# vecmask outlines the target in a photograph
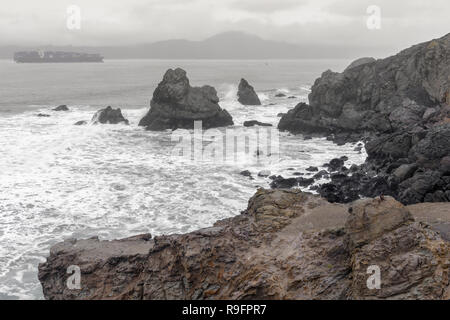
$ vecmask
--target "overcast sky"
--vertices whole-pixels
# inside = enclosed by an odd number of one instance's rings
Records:
[[[183,38],[193,40],[201,40],[215,34],[226,31],[243,31],[255,34],[267,39],[281,40],[295,43],[318,44],[334,44],[391,47],[395,49],[444,35],[450,31],[450,0],[262,0],[130,0],[122,1],[100,0],[1,0],[0,11],[0,45],[43,45],[47,44],[62,45],[110,45],[144,43],[175,38]],[[66,27],[67,9],[68,5],[77,5],[81,10],[81,30],[70,30]],[[369,5],[378,5],[381,10],[381,30],[369,30],[366,25],[367,15],[366,11]]]

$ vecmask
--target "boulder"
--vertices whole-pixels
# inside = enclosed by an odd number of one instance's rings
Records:
[[[74,123],[74,125],[79,126],[83,125],[87,125],[88,122],[84,120],[80,120],[82,121],[76,121],[78,122]]]
[[[128,125],[129,121],[123,117],[122,113],[120,108],[114,109],[110,106],[107,107],[96,112],[91,121],[94,124],[116,124],[123,123]]]
[[[254,89],[245,79],[241,79],[240,83],[239,83],[237,95],[238,96],[238,100],[241,104],[246,105],[261,105],[261,103]]]
[[[151,108],[145,117],[139,122],[139,126],[144,126],[147,130],[160,131],[168,129],[174,130],[179,128],[190,129],[194,128],[194,121],[202,121],[202,128],[205,129],[228,126],[234,124],[232,118],[228,112],[219,106],[219,99],[216,91],[212,86],[195,87],[191,87],[185,71],[182,69],[178,68],[174,70],[170,68],[165,74],[163,79],[155,90],[150,104]]]
[[[56,111],[69,111],[69,107],[68,109],[67,105],[59,105],[59,106],[51,110]]]

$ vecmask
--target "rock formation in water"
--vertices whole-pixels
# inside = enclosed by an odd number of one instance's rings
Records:
[[[244,127],[260,126],[271,127],[272,125],[273,124],[265,123],[255,120],[248,120],[250,121],[246,121],[243,123]]]
[[[67,105],[59,105],[59,106],[51,110],[56,111],[69,111],[69,107],[68,109]]]
[[[189,129],[194,128],[194,121],[202,121],[202,127],[205,129],[228,126],[234,124],[232,118],[228,112],[220,107],[218,103],[219,101],[216,90],[212,86],[195,87],[191,87],[185,71],[179,68],[174,70],[170,69],[165,73],[162,81],[155,90],[151,102],[151,107],[147,115],[140,121],[139,125],[144,126],[149,130],[159,131],[161,130],[182,128]]]
[[[237,95],[238,96],[238,100],[241,104],[246,105],[261,105],[261,103],[254,89],[245,79],[241,79],[240,83],[239,83]]]
[[[392,57],[378,60],[366,59],[356,61],[342,73],[327,71],[314,83],[309,98],[310,104],[300,103],[280,119],[278,129],[294,133],[331,135],[334,140],[342,143],[363,139],[367,141],[366,149],[368,154],[367,162],[358,171],[358,175],[327,184],[321,194],[331,200],[328,194],[333,194],[337,201],[341,201],[336,193],[345,192],[340,189],[351,183],[355,186],[350,190],[354,195],[364,194],[359,185],[381,184],[385,193],[393,195],[398,200],[405,204],[409,204],[427,201],[450,201],[450,174],[441,163],[445,163],[445,158],[450,155],[450,33],[442,38],[413,46]],[[346,198],[351,201],[354,197]]]
[[[129,120],[125,119],[121,112],[121,108],[114,109],[110,106],[107,107],[107,108],[97,111],[95,115],[93,117],[91,121],[94,124],[100,123],[103,124],[116,124],[123,123],[129,125]],[[78,123],[76,124],[80,124],[82,123]]]
[[[46,262],[39,265],[39,277],[46,299],[450,299],[449,273],[450,263],[450,243],[443,240],[436,230],[440,230],[446,238],[450,235],[450,225],[425,223],[425,216],[416,222],[408,208],[389,197],[356,201],[349,206],[331,204],[319,197],[293,190],[261,190],[250,199],[247,210],[235,217],[216,222],[212,227],[181,235],[157,236],[143,235],[121,240],[100,241],[96,238],[85,240],[67,240],[52,247]],[[66,284],[68,276],[66,269],[73,264],[81,269],[81,289],[69,289]],[[368,273],[375,266],[380,271],[381,285],[380,289],[369,289],[367,285]],[[430,214],[428,208],[414,208],[421,214]]]

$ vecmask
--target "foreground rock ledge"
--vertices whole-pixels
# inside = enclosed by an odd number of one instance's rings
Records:
[[[39,266],[39,276],[46,299],[450,299],[449,277],[450,257],[449,245],[432,227],[422,222],[415,222],[409,210],[392,198],[360,200],[349,206],[329,203],[319,197],[293,190],[260,190],[249,201],[248,209],[236,217],[218,221],[213,227],[182,235],[163,236],[152,239],[149,234],[116,241],[100,241],[96,238],[85,240],[69,240],[52,247],[47,261]],[[65,284],[69,275],[65,272],[71,264],[81,268],[81,290],[69,290]],[[368,277],[367,268],[375,264],[381,269],[381,290],[368,290],[366,282]]]

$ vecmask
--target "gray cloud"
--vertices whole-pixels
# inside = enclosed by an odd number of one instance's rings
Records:
[[[425,2],[421,0],[342,0],[222,0],[218,1],[202,0],[135,0],[119,1],[97,0],[42,0],[38,1],[26,0],[16,0],[0,8],[0,45],[14,44],[31,45],[47,44],[64,45],[108,45],[145,43],[174,38],[184,38],[192,40],[200,40],[221,32],[232,30],[240,30],[258,35],[262,38],[314,45],[318,44],[357,45],[369,47],[386,47],[389,53],[418,42],[441,36],[449,32],[448,13],[450,9],[450,0],[436,0]],[[82,28],[78,32],[66,29],[66,7],[72,4],[80,6],[82,13]],[[368,30],[365,23],[367,18],[366,8],[373,3],[379,5],[382,13],[382,30]]]

